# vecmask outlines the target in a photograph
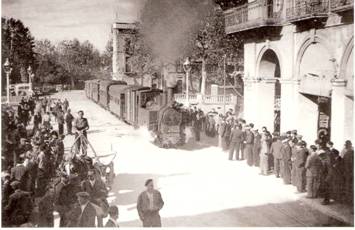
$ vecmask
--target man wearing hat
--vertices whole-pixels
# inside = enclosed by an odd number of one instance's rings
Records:
[[[88,178],[82,182],[82,191],[88,192],[90,201],[100,207],[103,211],[107,210],[109,206],[107,200],[106,201],[107,192],[108,192],[105,185],[99,176],[95,175],[95,173],[93,170],[89,170],[88,173]],[[101,227],[103,226],[103,221],[101,216],[98,216],[98,226]]]
[[[32,200],[30,193],[23,191],[20,187],[21,183],[17,181],[14,181],[10,184],[14,192],[9,198],[8,204],[4,207],[3,206],[4,215],[8,218],[6,221],[8,225],[8,227],[17,227],[23,224],[28,222],[33,209],[33,205]]]
[[[280,176],[280,172],[282,156],[281,152],[282,146],[283,146],[279,135],[274,133],[274,141],[271,145],[270,152],[271,155],[272,153],[274,160],[274,169],[275,175],[278,179]]]
[[[239,153],[241,149],[241,145],[243,141],[244,137],[244,134],[242,130],[240,129],[242,128],[241,125],[236,124],[234,128],[231,132],[230,142],[229,159],[231,161],[233,160],[234,152],[236,152],[236,160],[238,160],[240,159],[240,155]]]
[[[320,184],[320,180],[322,169],[322,162],[318,155],[317,148],[315,145],[311,145],[310,148],[310,154],[308,158],[307,159],[305,167],[307,171],[306,172],[307,184],[306,182],[307,192],[307,198],[315,198],[317,197]]]
[[[282,141],[283,145],[281,149],[281,155],[282,159],[281,164],[281,173],[283,180],[285,184],[291,184],[291,177],[292,163],[291,159],[292,153],[292,149],[290,145],[291,142],[293,142],[289,139],[287,137],[284,137]]]
[[[256,128],[253,132],[254,136],[253,154],[253,160],[254,166],[258,167],[260,163],[260,158],[261,142],[261,136],[257,129]]]
[[[245,143],[244,151],[244,155],[247,159],[247,163],[250,167],[251,166],[254,164],[253,155],[254,136],[254,135],[251,131],[251,127],[248,125],[246,126],[245,127],[245,136],[244,145]]]
[[[61,190],[59,187],[58,190],[60,189],[56,202],[56,207],[60,215],[60,227],[65,227],[68,225],[69,219],[69,211],[73,209],[77,201],[77,199],[76,194],[81,191],[80,182],[79,183],[79,178],[76,174],[73,174],[69,175],[68,179],[62,177],[63,184]]]
[[[89,193],[85,192],[79,192],[76,194],[78,201],[80,210],[80,214],[78,219],[77,222],[77,226],[75,227],[96,227],[95,225],[96,211],[92,204],[90,202],[90,197]]]
[[[307,149],[306,148],[306,143],[303,141],[301,141],[297,143],[297,147],[295,163],[296,167],[296,184],[298,192],[301,192],[299,193],[305,192],[306,180],[306,171],[305,166],[308,155],[309,154]]]

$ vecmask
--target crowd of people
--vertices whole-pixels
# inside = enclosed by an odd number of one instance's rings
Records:
[[[201,138],[201,132],[205,132],[205,136],[218,138],[218,144],[228,155],[228,160],[246,160],[247,165],[260,168],[260,175],[267,175],[274,174],[277,178],[281,178],[285,184],[290,184],[294,185],[299,193],[307,193],[307,198],[323,198],[322,204],[327,205],[333,201],[353,206],[353,156],[354,152],[352,144],[350,140],[345,141],[344,148],[340,151],[334,148],[332,141],[322,132],[313,144],[307,144],[296,130],[291,130],[284,133],[275,132],[271,133],[267,127],[262,127],[261,132],[255,127],[253,123],[247,123],[245,119],[237,118],[231,109],[224,114],[218,112],[214,109],[205,114],[202,110],[195,107],[184,110],[183,115],[187,127],[191,127],[196,142],[199,142]]]
[[[67,99],[61,100],[46,97],[42,98],[23,97],[17,106],[9,107],[2,110],[2,223],[3,227],[35,226],[42,227],[54,227],[54,210],[60,214],[60,227],[79,227],[92,226],[92,221],[87,221],[87,214],[93,209],[87,208],[82,212],[80,207],[89,201],[99,210],[103,211],[103,216],[116,208],[109,207],[106,200],[107,189],[102,180],[95,160],[87,156],[85,142],[86,131],[89,127],[87,119],[83,117],[84,113],[80,110],[76,119],[72,113]],[[65,154],[64,139],[66,135],[75,135],[76,145],[75,154]],[[98,225],[103,225],[101,215],[97,220]],[[64,126],[66,126],[66,134],[64,134]],[[54,124],[58,126],[53,128]]]

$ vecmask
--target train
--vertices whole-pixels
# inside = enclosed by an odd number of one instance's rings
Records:
[[[168,148],[172,148],[183,145],[185,141],[184,128],[182,114],[174,105],[171,101],[169,103],[168,95],[160,89],[135,85],[128,85],[125,81],[103,80],[94,79],[92,80],[85,81],[85,96],[89,99],[110,112],[121,120],[137,128],[140,127],[145,127],[151,132],[154,137],[154,143],[161,147]]]

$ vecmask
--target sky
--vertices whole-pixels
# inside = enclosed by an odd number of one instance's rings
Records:
[[[98,50],[103,51],[107,42],[110,37],[111,30],[111,26],[114,21],[127,22],[132,22],[137,20],[139,16],[139,12],[144,3],[144,0],[2,0],[2,16],[7,18],[12,17],[21,20],[30,30],[35,39],[48,39],[55,43],[65,39],[70,39],[77,38],[81,41],[89,40]]]

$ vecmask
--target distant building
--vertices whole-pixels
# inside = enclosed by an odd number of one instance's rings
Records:
[[[353,140],[354,101],[353,96],[353,45],[354,41],[353,8],[353,0],[227,0],[214,0],[223,8],[225,15],[226,34],[239,34],[245,38],[244,47],[244,115],[247,120],[254,123],[258,126],[267,126],[270,130],[283,131],[297,129],[309,144],[313,143],[320,132],[327,132],[337,147],[341,148],[346,139]]]
[[[112,25],[113,46],[112,69],[113,69],[112,78],[115,80],[124,80],[127,74],[131,74],[132,70],[129,64],[128,60],[130,57],[130,49],[133,37],[132,35],[136,32],[136,25],[133,23],[121,23],[117,22]]]

